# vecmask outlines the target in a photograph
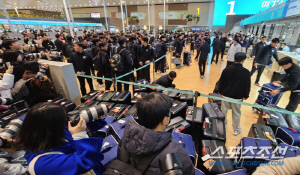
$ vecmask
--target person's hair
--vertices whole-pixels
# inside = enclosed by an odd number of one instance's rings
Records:
[[[99,38],[100,39],[104,39],[106,37],[104,35],[100,35]]]
[[[12,62],[17,62],[17,57],[19,56],[19,52],[18,51],[6,50],[5,52],[4,50],[3,59],[4,63],[9,62],[14,63]]]
[[[219,36],[217,34],[216,39],[219,39]]]
[[[137,38],[133,36],[132,35],[129,39],[130,42],[136,40]]]
[[[176,78],[177,75],[175,71],[171,71],[169,74],[170,77],[172,78]]]
[[[292,58],[288,57],[284,57],[278,61],[278,63],[280,66],[290,64],[288,63],[293,63]]]
[[[164,94],[156,92],[153,92],[149,94],[144,98],[138,100],[136,106],[137,104],[137,114],[139,119],[139,123],[145,127],[149,129],[153,129],[157,127],[163,120],[166,116],[169,117],[169,111],[172,106],[172,102],[170,98]]]
[[[37,152],[41,150],[47,151],[57,147],[63,143],[65,134],[64,131],[66,123],[66,114],[63,108],[58,105],[49,103],[45,101],[44,103],[40,103],[33,106],[28,112],[19,132],[17,138],[19,144],[24,150],[32,152]]]
[[[283,43],[281,44],[286,46],[286,43]]]
[[[67,41],[72,41],[72,36],[69,35],[66,37]]]
[[[143,41],[148,43],[148,37],[143,37],[142,39]]]
[[[236,63],[237,62],[239,63],[246,59],[246,54],[242,52],[237,52],[234,57]]]
[[[75,44],[82,48],[84,48],[84,45],[80,42],[75,42]],[[84,41],[83,39],[82,41]]]
[[[107,46],[107,42],[103,41],[99,43],[100,50],[102,46],[103,48],[106,44]]]
[[[56,34],[55,37],[58,38],[62,35],[59,34]]]
[[[160,39],[165,38],[167,37],[165,35],[161,35],[160,38]]]
[[[239,44],[239,38],[238,37],[234,37],[233,40],[234,41],[238,42]]]
[[[273,44],[274,43],[278,42],[279,44],[279,39],[277,38],[273,38],[275,39],[272,39]]]
[[[93,37],[92,41],[95,46],[99,40],[100,39],[94,38]]]
[[[28,70],[34,72],[35,73],[39,72],[39,63],[36,61],[26,61],[24,65],[24,70]]]
[[[123,47],[124,43],[126,43],[126,38],[124,37],[120,37],[118,42],[121,47],[122,45]]]
[[[40,47],[36,50],[38,50],[38,52],[42,51],[46,52],[46,49],[44,47]]]
[[[17,41],[13,40],[14,39],[6,39],[2,42],[2,46],[7,49],[10,49],[10,46]]]
[[[111,35],[111,37],[110,37],[113,41],[113,43],[117,43],[117,36],[115,35]]]
[[[267,38],[266,36],[262,36],[262,39]]]

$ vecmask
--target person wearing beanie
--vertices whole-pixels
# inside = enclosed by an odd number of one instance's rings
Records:
[[[158,84],[164,87],[169,88],[167,87],[171,87],[175,88],[175,86],[176,85],[172,84],[174,80],[176,77],[177,76],[175,71],[171,71],[168,75],[165,75],[161,77],[157,80],[152,83],[154,84]]]

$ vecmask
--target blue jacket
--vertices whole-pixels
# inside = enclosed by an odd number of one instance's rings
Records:
[[[105,167],[99,163],[103,159],[103,155],[100,153],[103,139],[101,138],[89,138],[77,140],[74,141],[69,131],[65,130],[65,139],[69,142],[65,142],[60,146],[51,150],[51,152],[62,152],[65,154],[56,154],[46,155],[39,158],[35,164],[34,168],[36,175],[78,175],[83,174],[87,172],[92,168],[97,175],[101,174],[105,171]],[[38,154],[30,152],[25,154],[25,157],[28,163],[28,164],[32,161],[35,156],[48,152],[42,150],[37,153]]]

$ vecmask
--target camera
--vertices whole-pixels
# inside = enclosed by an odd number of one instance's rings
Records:
[[[79,111],[79,110],[72,111],[68,113],[67,117],[70,122],[71,122],[71,126],[76,126],[78,123],[80,119],[80,115],[86,122],[92,121],[96,119],[100,116],[105,115],[107,115],[109,110],[107,106],[102,104],[100,105],[94,106],[89,108],[86,110]]]
[[[38,45],[39,44],[29,44],[31,45],[27,45],[31,48],[36,47],[37,49]]]
[[[4,98],[0,97],[0,105],[8,105],[12,104],[13,101],[9,98]]]
[[[38,58],[41,58],[42,57],[41,53],[32,53],[30,54],[24,55],[24,59],[26,60],[30,60]]]
[[[39,73],[38,71],[37,75],[35,75],[35,78],[38,79],[42,79],[43,76],[46,72],[48,68],[44,66],[43,66],[39,69]]]
[[[56,56],[61,56],[61,52],[53,51],[49,51],[50,54]]]
[[[6,144],[6,140],[2,139],[3,138],[12,138],[19,130],[23,122],[21,121],[23,120],[17,119],[13,119],[15,120],[11,120],[11,121],[0,133],[0,147],[4,146]]]
[[[19,37],[14,37],[15,40],[21,40],[21,38]]]
[[[167,175],[183,175],[182,169],[182,165],[180,159],[179,159],[177,154],[175,153],[169,153],[168,155],[167,153],[165,160],[159,160],[159,166],[162,173],[162,174]]]

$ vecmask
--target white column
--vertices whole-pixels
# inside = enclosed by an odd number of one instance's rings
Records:
[[[126,1],[123,2],[125,2],[126,14],[127,27],[127,29],[129,25],[128,22],[128,18],[127,5]]]
[[[148,31],[149,29],[149,34],[151,32],[150,25],[150,0],[148,0],[148,13],[149,27]]]
[[[120,0],[121,7],[122,21],[123,28],[123,32],[125,32],[124,18],[123,9],[123,7],[122,0]]]
[[[67,0],[68,5],[70,13],[71,18],[72,20],[73,26],[74,28],[74,18],[73,17],[71,8],[69,0]]]
[[[71,36],[74,38],[73,29],[70,22],[70,19],[67,7],[66,2],[66,0],[63,0],[64,7],[66,16],[68,23],[69,28]]]
[[[1,5],[3,9],[3,11],[5,14],[7,20],[10,27],[10,31],[14,30],[13,29],[9,16],[6,10],[5,6],[3,2],[3,0],[0,0]]]
[[[109,31],[108,27],[107,16],[105,2],[105,0],[103,0],[104,12],[105,14],[106,26],[107,31]]]
[[[165,0],[164,1],[164,33],[166,31],[165,24],[165,13],[166,9],[165,4]]]

